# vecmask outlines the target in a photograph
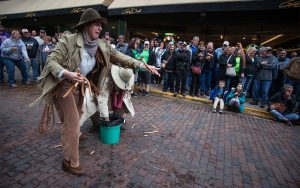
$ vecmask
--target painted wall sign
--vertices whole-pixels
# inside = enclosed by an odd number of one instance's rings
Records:
[[[85,11],[85,8],[75,8],[71,10],[71,13],[74,14],[80,13]]]
[[[300,6],[300,1],[298,0],[289,0],[287,1],[286,1],[280,4],[279,7],[280,8],[299,8]]]
[[[30,13],[26,13],[25,17],[35,17],[37,13],[29,12]]]
[[[135,14],[142,12],[142,9],[132,8],[128,8],[123,11],[122,12],[123,15],[127,15],[130,14],[128,15]]]

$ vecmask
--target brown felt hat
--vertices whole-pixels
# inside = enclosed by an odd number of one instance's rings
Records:
[[[107,24],[107,19],[106,19],[102,17],[101,16],[95,9],[89,8],[85,10],[82,14],[79,22],[74,28],[79,29],[77,28],[87,23],[95,21],[99,21],[104,24]]]

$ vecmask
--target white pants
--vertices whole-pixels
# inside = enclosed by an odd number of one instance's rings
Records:
[[[220,104],[220,110],[223,110],[224,108],[224,103],[223,99],[221,99],[217,97],[215,97],[214,100],[213,108],[216,109],[219,102]]]

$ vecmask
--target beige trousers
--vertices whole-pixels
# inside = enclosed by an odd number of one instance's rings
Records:
[[[70,161],[70,165],[73,167],[77,167],[80,165],[79,160],[79,153],[78,149],[79,145],[80,127],[80,118],[83,112],[82,111],[83,98],[79,91],[72,92],[67,96],[64,99],[63,96],[67,91],[72,84],[68,82],[63,82],[61,87],[57,88],[53,96],[53,101],[61,121],[63,125],[62,127],[61,134],[62,145],[64,158],[65,160]]]

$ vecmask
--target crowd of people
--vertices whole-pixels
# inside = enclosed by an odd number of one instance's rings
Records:
[[[243,112],[246,98],[252,98],[250,105],[259,105],[260,108],[268,107],[268,109],[277,119],[286,123],[292,126],[292,122],[299,119],[299,111],[300,105],[297,106],[300,100],[300,71],[299,67],[300,59],[295,51],[288,55],[287,50],[280,48],[275,51],[270,47],[264,47],[250,46],[244,49],[241,43],[231,46],[228,41],[224,41],[223,45],[215,50],[213,42],[209,42],[199,41],[199,37],[195,36],[189,43],[182,41],[175,42],[171,41],[162,41],[158,39],[149,40],[145,38],[143,45],[140,38],[132,38],[128,44],[124,42],[124,36],[120,35],[115,46],[117,50],[130,56],[154,66],[160,69],[161,77],[141,71],[136,71],[136,82],[143,85],[139,94],[145,96],[149,95],[149,84],[160,85],[163,79],[163,92],[171,91],[176,96],[180,94],[185,97],[188,91],[190,96],[202,97],[209,96],[214,103],[212,112],[217,112],[217,106],[220,102],[219,114],[224,112],[224,105],[229,110],[235,110],[239,112]],[[283,96],[281,103],[293,106],[293,108],[287,107],[281,112],[281,116],[274,112],[274,96]],[[285,94],[288,87],[289,95]]]
[[[269,103],[279,92],[284,92],[284,88],[292,89],[291,98],[295,111],[300,105],[296,105],[300,100],[300,79],[296,76],[300,74],[298,69],[294,74],[287,74],[292,61],[299,63],[299,58],[297,52],[293,52],[288,54],[287,50],[280,48],[275,51],[270,47],[261,46],[263,47],[251,46],[244,48],[241,43],[230,45],[229,41],[224,41],[221,47],[215,48],[213,42],[208,42],[200,41],[198,36],[194,36],[192,40],[188,42],[184,41],[164,41],[157,38],[149,39],[131,38],[127,44],[123,35],[118,36],[116,42],[107,31],[102,37],[114,48],[122,53],[149,65],[159,68],[161,76],[151,75],[148,71],[142,70],[134,70],[135,78],[135,82],[141,86],[140,92],[132,92],[132,96],[145,96],[149,95],[150,85],[159,86],[163,83],[162,92],[172,92],[175,96],[180,95],[185,96],[188,94],[194,97],[209,97],[214,103],[212,112],[216,112],[218,103],[220,102],[219,113],[224,113],[224,107],[242,112],[244,111],[244,105],[246,98],[252,98],[250,105],[258,105],[262,108],[268,107],[277,119],[282,120],[282,116],[278,118],[274,112],[273,105]],[[46,31],[42,29],[37,37],[35,30],[30,32],[26,29],[22,29],[21,33],[15,29],[11,34],[4,32],[4,28],[0,26],[1,44],[0,81],[3,84],[3,67],[5,66],[7,70],[9,87],[17,87],[14,77],[15,65],[19,68],[22,74],[22,80],[24,84],[30,84],[30,82],[38,82],[38,78],[45,65],[47,57],[55,47],[58,41],[57,37],[51,37],[46,35]],[[283,120],[291,126],[291,120],[299,119],[299,114],[289,118]],[[32,75],[30,75],[30,66],[32,69]],[[66,32],[65,35],[70,35],[70,32]]]
[[[28,29],[24,28],[20,30],[13,30],[11,33],[5,32],[5,28],[0,24],[0,38],[1,36],[0,45],[0,83],[4,83],[4,66],[8,75],[8,80],[7,80],[9,87],[13,88],[18,87],[16,81],[14,77],[15,73],[15,66],[19,67],[22,77],[22,83],[28,85],[35,82],[38,82],[38,78],[45,66],[46,61],[48,56],[53,50],[55,48],[59,38],[64,35],[72,34],[68,31],[64,32],[65,33],[60,33],[56,36],[48,36],[44,29],[39,30],[39,36],[35,30],[29,31]]]
[[[108,124],[113,120],[110,113],[122,117],[126,112],[134,116],[134,110],[131,101],[131,96],[137,95],[148,96],[150,84],[160,85],[163,80],[163,92],[171,91],[176,96],[180,94],[185,97],[187,90],[191,96],[210,96],[213,101],[213,112],[217,112],[218,105],[220,104],[219,113],[223,114],[225,104],[230,109],[243,112],[244,108],[245,98],[252,96],[252,105],[269,106],[270,111],[276,118],[290,126],[294,121],[299,119],[299,105],[296,113],[297,99],[299,103],[300,72],[299,57],[287,58],[287,50],[279,49],[276,57],[272,53],[272,49],[268,47],[255,48],[250,47],[244,51],[241,42],[231,47],[228,41],[224,41],[222,47],[215,49],[213,42],[200,42],[196,35],[189,43],[185,41],[164,41],[157,39],[150,40],[146,39],[133,38],[126,44],[124,35],[119,35],[116,44],[107,31],[101,41],[99,37],[103,27],[108,22],[96,10],[89,8],[82,13],[74,34],[66,32],[58,42],[46,34],[46,30],[41,30],[38,37],[34,31],[29,32],[26,28],[20,30],[13,30],[10,34],[5,32],[3,26],[0,27],[1,45],[1,61],[0,80],[4,84],[4,66],[8,74],[8,87],[13,88],[17,87],[14,75],[16,66],[21,70],[23,83],[41,82],[42,93],[29,107],[44,104],[39,127],[40,132],[45,133],[48,127],[55,123],[54,114],[58,115],[62,124],[61,139],[63,153],[62,166],[63,170],[79,176],[85,175],[85,169],[80,165],[79,152],[79,143],[84,139],[80,127],[89,117],[92,121],[93,125],[91,132],[95,131],[100,122]],[[142,85],[140,92],[134,93],[134,82]]]

